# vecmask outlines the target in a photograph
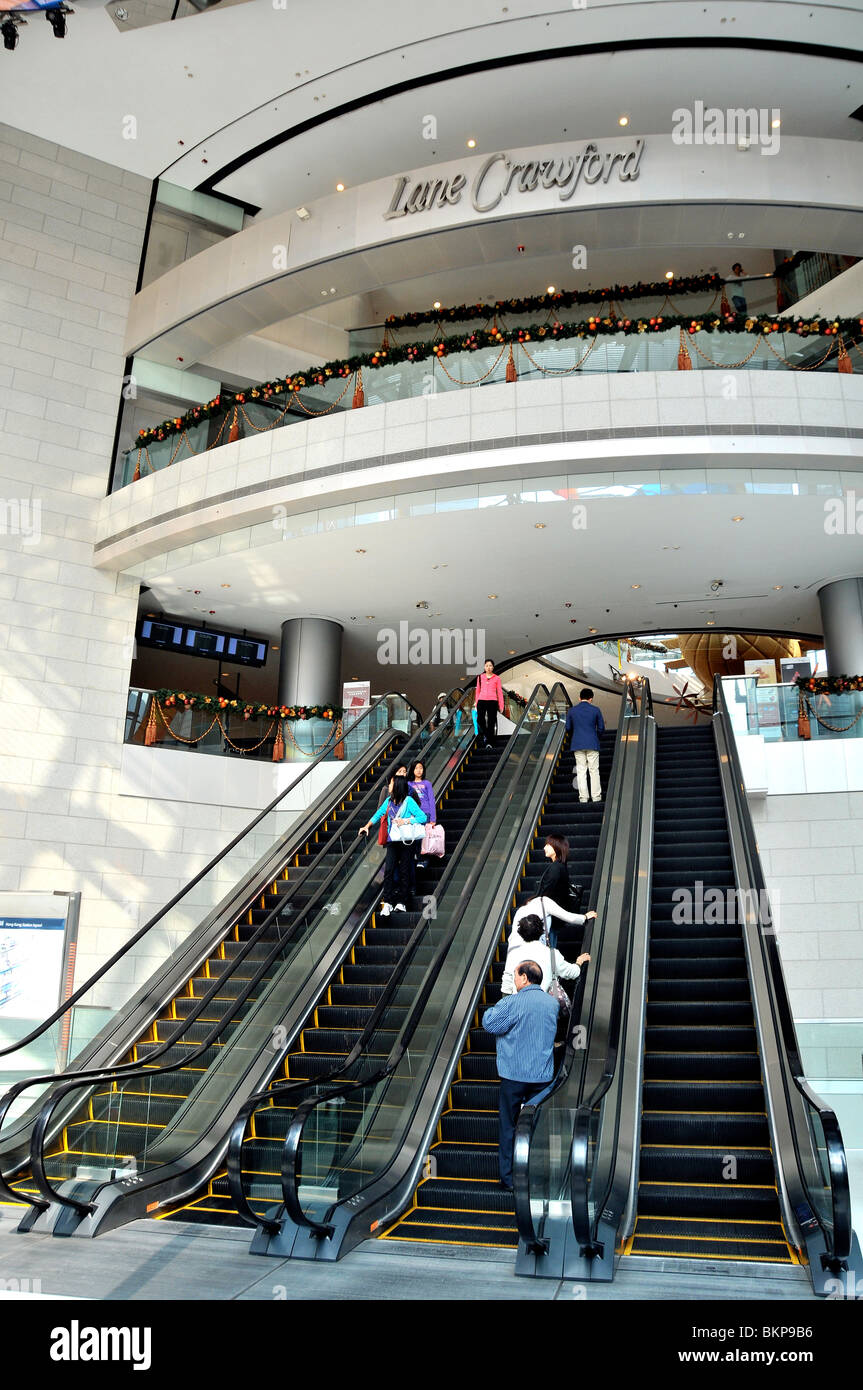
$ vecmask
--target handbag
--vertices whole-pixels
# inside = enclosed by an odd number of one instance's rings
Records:
[[[378,836],[378,845],[386,845],[387,841],[387,832],[388,830],[386,813],[381,819],[379,823]]]
[[[398,809],[389,828],[389,838],[391,842],[411,844],[422,837],[424,833],[425,824],[413,821],[409,821],[403,825],[397,826],[394,822],[398,815],[404,808],[404,802]]]
[[[441,857],[445,855],[445,833],[444,828],[441,824],[425,825],[421,849],[422,855]]]
[[[799,698],[797,727],[798,737],[805,740],[811,739],[811,724],[808,709],[802,693]]]
[[[559,1025],[568,1022],[571,1006],[570,1000],[556,974],[555,959],[555,951],[551,949],[551,958],[552,978],[546,992],[557,1001],[559,1009]]]

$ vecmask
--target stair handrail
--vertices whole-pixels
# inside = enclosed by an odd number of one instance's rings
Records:
[[[785,1057],[787,1073],[806,1106],[816,1112],[822,1127],[827,1150],[833,1218],[832,1227],[822,1220],[816,1200],[809,1200],[810,1210],[825,1239],[828,1253],[822,1259],[825,1268],[838,1273],[851,1255],[854,1243],[847,1158],[838,1120],[834,1110],[815,1093],[805,1076],[774,925],[764,914],[767,891],[755,834],[746,799],[745,783],[723,683],[720,678],[715,678],[713,692],[713,712],[724,730],[730,775],[726,782],[732,798],[739,830],[742,837],[751,894],[750,905],[756,917],[762,958],[770,988],[775,1032]],[[808,1198],[812,1196],[800,1148],[800,1138],[786,1087],[785,1094],[797,1173]],[[818,1143],[810,1128],[809,1137]],[[774,1154],[777,1161],[785,1155]]]
[[[365,1088],[378,1085],[394,1072],[405,1053],[436,981],[438,973],[458,932],[476,883],[485,865],[485,856],[481,851],[462,888],[447,931],[426,971],[423,982],[412,1002],[408,1016],[383,1066],[360,1082],[341,1083],[325,1095],[311,1097],[297,1107],[284,1142],[281,1176],[283,1202],[287,1216],[298,1226],[310,1230],[322,1238],[334,1233],[332,1221],[318,1221],[304,1213],[298,1194],[299,1181],[298,1162],[303,1129],[308,1118],[318,1105],[331,1102],[335,1097],[349,1095],[359,1084]],[[568,706],[568,696],[558,682],[550,691],[541,683],[535,687],[515,728],[513,738],[525,725],[534,722],[527,718],[543,691],[547,698],[534,732],[536,739],[547,722],[548,712],[560,697],[554,693],[559,690]],[[493,844],[507,808],[507,796],[503,796],[483,841],[483,849]],[[487,803],[504,774],[504,760],[501,760],[474,815]],[[527,743],[508,779],[510,786],[515,784],[533,747],[532,738]],[[379,1176],[374,1173],[348,1200],[353,1200]],[[466,831],[460,844],[466,848],[469,837]],[[331,1211],[342,1203],[336,1200],[331,1206]]]
[[[516,1126],[513,1161],[513,1190],[517,1229],[528,1250],[534,1253],[546,1253],[549,1242],[536,1231],[530,1191],[530,1148],[545,1105],[567,1082],[576,1050],[583,1050],[584,1030],[581,1018],[588,975],[585,967],[578,979],[573,997],[564,1055],[556,1075],[546,1090],[522,1107]],[[627,682],[623,690],[614,746],[613,781],[607,790],[605,811],[594,869],[590,906],[595,911],[597,887],[603,878],[603,866],[614,859],[622,786],[620,751],[625,731],[631,724],[634,715],[639,721],[639,748],[643,748],[643,720],[654,711],[649,683]],[[591,952],[596,919],[588,919],[582,946],[583,951]],[[603,922],[603,935],[607,927]]]
[[[141,1067],[135,1062],[63,1073],[27,1077],[16,1083],[0,1098],[0,1134],[7,1114],[18,1095],[32,1086],[56,1084],[57,1088],[45,1099],[31,1133],[31,1162],[35,1183],[42,1197],[9,1188],[5,1176],[0,1171],[0,1195],[8,1201],[24,1201],[43,1211],[53,1202],[73,1208],[83,1213],[92,1211],[93,1203],[83,1203],[54,1189],[45,1170],[45,1142],[51,1132],[53,1117],[61,1101],[77,1089],[118,1080],[124,1081],[170,1074],[186,1067],[204,1053],[230,1024],[285,947],[290,944],[301,926],[318,908],[333,881],[359,847],[366,853],[369,842],[361,845],[354,837],[320,886],[277,940],[225,1013],[182,1063],[159,1068]],[[149,1061],[165,1054],[197,1020],[249,955],[263,935],[284,911],[290,895],[283,895],[232,959],[230,969],[220,974],[176,1030],[150,1055]],[[424,754],[446,730],[440,725],[426,747],[422,750],[421,737],[431,720],[430,715],[401,751],[408,755],[413,745]],[[356,819],[357,809],[349,820]]]
[[[155,926],[273,810],[308,776],[326,759],[333,746],[343,741],[344,735],[335,724],[324,747],[293,782],[279,793],[161,908],[109,958],[50,1015],[26,1036],[0,1049],[0,1058],[28,1046],[72,1008],[92,986],[96,983]],[[389,692],[379,698],[352,724],[351,733],[391,698],[401,699],[421,718],[412,703],[398,692]]]

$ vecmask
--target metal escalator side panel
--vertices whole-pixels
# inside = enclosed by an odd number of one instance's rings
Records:
[[[788,1241],[808,1268],[816,1295],[847,1296],[836,1292],[833,1285],[863,1280],[863,1259],[851,1223],[847,1161],[836,1115],[815,1095],[805,1080],[776,937],[775,919],[769,903],[731,723],[725,707],[724,689],[717,690],[713,727],[739,907],[743,907],[743,938],[749,977],[774,1168],[784,1230]]]

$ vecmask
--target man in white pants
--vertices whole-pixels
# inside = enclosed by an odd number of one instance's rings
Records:
[[[580,692],[579,704],[571,707],[567,714],[566,728],[574,754],[579,800],[582,804],[588,802],[588,775],[590,779],[590,794],[594,802],[601,802],[602,796],[599,772],[599,754],[600,746],[599,735],[603,733],[605,728],[601,711],[593,705],[593,690],[584,687]]]

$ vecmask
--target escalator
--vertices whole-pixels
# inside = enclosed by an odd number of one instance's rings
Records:
[[[624,1253],[796,1263],[783,1230],[750,987],[715,743],[711,727],[690,730],[660,729],[657,738],[654,848],[637,1219]]]
[[[406,903],[409,911],[382,917],[378,909],[305,1021],[274,1085],[301,1080],[312,1081],[341,1067],[353,1049],[430,903],[436,902],[445,863],[430,857],[417,875],[417,898]],[[475,744],[448,788],[437,799],[438,820],[445,827],[448,855],[455,853],[505,746],[507,738],[499,736],[492,750],[486,751]],[[277,1103],[257,1111],[254,1132],[245,1146],[244,1163],[254,1176],[253,1209],[262,1214],[279,1196],[279,1162],[294,1105]],[[226,1172],[222,1171],[209,1181],[207,1192],[179,1210],[168,1213],[166,1219],[242,1225],[230,1197]],[[400,1015],[391,1016],[393,1026],[398,1025]]]
[[[494,1038],[481,1028],[481,1012],[500,998],[500,984],[506,953],[506,940],[503,934],[479,1002],[430,1150],[426,1171],[414,1194],[410,1208],[382,1236],[388,1239],[516,1248],[517,1235],[512,1194],[500,1189],[498,1178],[498,1084]],[[569,871],[572,884],[582,886],[589,901],[603,812],[602,804],[580,805],[573,781],[573,759],[561,751],[543,810],[532,836],[519,887],[523,900],[534,897],[547,862],[543,852],[545,836],[553,834],[568,838],[570,845]],[[557,942],[562,954],[571,961],[580,953],[584,929],[557,922]],[[601,736],[600,777],[603,788],[608,789],[615,739],[612,731]]]
[[[51,1018],[21,1044],[48,1057],[61,1036],[71,1040],[75,1069],[23,1078],[0,1101],[1,1200],[28,1204],[22,1227],[31,1226],[44,1211],[56,1233],[66,1233],[91,1215],[91,1234],[99,1227],[96,1197],[131,1198],[149,1186],[145,1176],[161,1137],[176,1128],[190,1144],[183,1120],[191,1097],[277,991],[279,977],[290,976],[290,994],[301,992],[320,963],[340,956],[356,934],[366,902],[370,912],[381,853],[357,844],[356,829],[380,803],[388,771],[409,754],[456,767],[471,738],[445,726],[432,735],[426,725],[409,740],[410,710],[400,696],[385,696],[343,736],[357,756],[292,826],[279,797]],[[103,1004],[110,988],[119,993],[149,949],[155,929],[179,936],[180,945],[146,984],[112,1012]],[[318,768],[326,751],[300,774],[289,791]],[[199,914],[199,903],[223,895],[215,908]],[[230,874],[240,881],[223,897]],[[134,1215],[135,1202],[121,1203]],[[118,1224],[116,1212],[106,1224]]]
[[[516,1135],[515,1188],[519,1242],[518,1274],[610,1281],[621,1259],[634,1269],[642,1258],[705,1260],[709,1271],[735,1260],[766,1272],[778,1265],[805,1265],[815,1294],[854,1298],[863,1270],[859,1244],[852,1228],[847,1159],[835,1114],[812,1090],[805,1079],[770,907],[722,682],[715,681],[712,728],[658,730],[645,723],[643,746],[604,870],[611,908],[594,972],[595,996],[581,1014],[586,1033],[582,1053],[561,1086],[522,1111]]]
[[[497,1185],[497,1122],[493,1057],[475,1046],[477,1010],[489,981],[500,976],[502,931],[511,918],[519,885],[530,887],[542,863],[540,835],[554,829],[575,833],[574,879],[589,882],[600,808],[571,807],[571,765],[561,758],[568,698],[561,686],[549,694],[542,685],[535,690],[458,851],[444,873],[434,919],[417,930],[345,1066],[310,1083],[288,1085],[276,1094],[252,1098],[234,1126],[228,1158],[230,1192],[244,1220],[257,1227],[252,1253],[315,1260],[336,1260],[367,1236],[486,1245],[514,1244],[511,1200]],[[295,1107],[282,1151],[266,1166],[281,1177],[275,1204],[262,1212],[263,1191],[249,1155],[273,1103]],[[608,784],[611,739],[603,748],[603,771]],[[578,835],[578,817],[584,814],[584,837]],[[434,1192],[440,1207],[425,1203]]]

